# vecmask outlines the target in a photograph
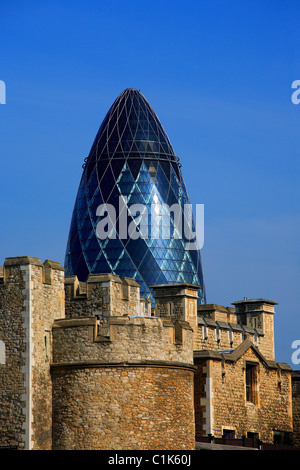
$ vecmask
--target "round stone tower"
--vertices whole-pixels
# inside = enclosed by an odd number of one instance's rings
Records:
[[[52,366],[53,394],[53,449],[77,450],[82,449],[137,449],[141,450],[186,449],[193,450],[195,446],[195,435],[193,393],[194,367],[193,362],[192,329],[184,317],[176,319],[152,316],[148,304],[145,310],[144,299],[139,299],[139,288],[136,282],[127,279],[125,283],[116,276],[108,275],[88,280],[85,287],[74,278],[66,279],[66,306],[73,316],[53,322],[53,359]],[[76,317],[76,310],[81,314]]]

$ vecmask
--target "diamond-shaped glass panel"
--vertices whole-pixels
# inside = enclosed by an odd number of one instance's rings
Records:
[[[125,89],[115,101],[102,122],[85,163],[72,217],[65,259],[66,275],[75,275],[84,282],[90,274],[113,272],[121,277],[125,276],[135,278],[141,287],[141,297],[153,299],[151,286],[155,284],[183,282],[199,285],[199,303],[205,303],[205,292],[200,252],[186,249],[185,240],[177,237],[179,232],[172,212],[169,219],[156,217],[157,225],[152,227],[151,210],[159,211],[160,204],[177,205],[183,209],[183,204],[189,204],[189,199],[179,163],[171,144],[153,108],[139,91],[132,89]],[[115,210],[116,218],[109,216],[110,223],[114,221],[116,232],[115,238],[101,240],[97,235],[97,224],[105,219],[96,215],[97,207],[103,203],[112,205]],[[126,208],[119,212],[119,203],[121,196],[123,202],[127,200],[129,207],[133,204],[144,204],[146,217],[138,219],[135,215],[127,213]],[[136,240],[124,235],[124,220],[126,220],[125,231],[133,224]],[[140,236],[148,230],[149,238]]]

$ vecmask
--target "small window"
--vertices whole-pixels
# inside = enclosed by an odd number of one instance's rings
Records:
[[[123,282],[122,289],[122,299],[125,300],[129,300],[130,292],[130,286],[125,282]]]
[[[173,314],[173,303],[167,303],[167,315],[170,316]]]
[[[53,271],[51,267],[44,266],[43,270],[44,278],[44,283],[47,284],[51,285],[53,282]]]
[[[256,364],[246,363],[246,400],[255,404],[257,403],[257,366]]]
[[[292,434],[291,432],[287,432],[278,430],[274,430],[273,433],[273,440],[274,444],[289,445],[291,445],[293,441]]]
[[[233,429],[224,428],[223,431],[223,436],[229,438],[235,438],[235,430]]]
[[[250,326],[255,329],[260,328],[260,319],[258,315],[251,315],[248,320],[249,320],[248,322],[248,326]]]
[[[45,354],[45,358],[47,362],[50,360],[50,332],[48,331],[45,332],[44,340]]]

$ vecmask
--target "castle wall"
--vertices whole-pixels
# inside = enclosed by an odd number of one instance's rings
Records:
[[[258,433],[260,439],[267,443],[273,443],[273,429],[288,433],[292,432],[291,371],[289,367],[275,363],[264,363],[250,347],[235,361],[226,360],[224,353],[217,358],[217,353],[208,353],[204,361],[205,352],[203,352],[203,359],[195,359],[199,369],[196,373],[202,383],[202,388],[195,384],[195,398],[196,435],[201,436],[209,433],[217,437],[221,437],[225,429],[234,431],[236,437],[247,436],[247,433]],[[246,363],[257,366],[255,382],[253,386],[253,401],[247,400],[246,389]]]
[[[51,429],[52,407],[52,389],[49,364],[51,356],[51,333],[52,323],[55,318],[61,318],[64,314],[64,275],[63,270],[58,263],[47,261],[43,264],[38,258],[24,257],[6,259],[4,266],[2,282],[0,286],[0,337],[5,354],[5,360],[0,366],[0,446],[16,446],[21,449],[51,449],[52,445]]]
[[[188,322],[195,333],[197,330],[197,302],[199,286],[195,286],[185,283],[176,283],[178,284],[159,285],[153,286],[155,301],[155,307],[154,311],[156,316],[164,318],[169,318],[174,321],[179,320],[183,320]],[[195,346],[195,337],[193,340],[193,349]]]
[[[140,286],[135,280],[127,278],[121,280],[118,275],[108,274],[101,274],[99,275],[90,275],[87,282],[79,282],[76,276],[66,277],[65,284],[66,318],[71,318],[96,316],[104,320],[116,315],[151,315],[151,303],[145,301],[145,299],[140,299]]]
[[[247,300],[237,302],[238,306],[236,311],[231,308],[212,304],[198,306],[197,329],[194,328],[194,350],[210,349],[213,350],[233,350],[237,347],[244,341],[246,337],[250,337],[252,342],[268,360],[275,360],[274,343],[274,302],[259,300],[255,303]],[[270,302],[271,306],[265,303]],[[244,303],[247,305],[239,306]]]
[[[194,335],[194,350],[233,350],[239,346],[245,339],[248,335],[250,337],[252,342],[261,350],[264,342],[264,336],[262,332],[246,326],[235,323],[230,323],[223,321],[214,320],[210,318],[198,316],[198,327]]]
[[[53,424],[53,449],[80,450],[80,449],[97,450],[101,449],[128,450],[135,449],[139,450],[194,449],[194,415],[192,406],[193,380],[193,372],[186,369],[175,369],[171,367],[139,366],[125,366],[72,368],[56,369],[54,373],[54,400],[55,412]]]
[[[23,369],[25,365],[25,348],[26,332],[24,322],[24,303],[25,297],[22,292],[25,290],[25,281],[22,272],[19,267],[14,267],[10,269],[9,279],[9,283],[3,284],[3,276],[0,288],[0,337],[2,348],[0,368],[0,446],[17,446],[23,449],[25,444],[23,434],[25,426],[26,415],[23,411],[24,405],[23,400],[26,390],[23,374]]]
[[[294,442],[293,440],[294,445],[300,448],[300,371],[294,371],[292,375],[292,386],[293,408],[293,436]]]
[[[155,286],[156,305],[152,312],[150,300],[140,298],[139,286],[135,280],[108,274],[90,276],[84,284],[75,277],[64,278],[64,270],[59,264],[48,260],[43,263],[36,257],[6,258],[0,273],[0,446],[22,449],[194,449],[195,436],[211,434],[217,437],[229,429],[238,437],[256,432],[264,442],[273,442],[273,430],[281,435],[292,432],[292,411],[294,415],[294,444],[299,445],[298,375],[293,376],[293,404],[292,397],[291,367],[274,361],[273,320],[275,302],[262,299],[238,301],[236,309],[210,304],[197,306],[197,286],[183,284]],[[253,374],[250,393],[246,376],[250,365]]]
[[[192,330],[184,321],[175,327],[173,323],[156,318],[147,318],[111,317],[107,335],[102,337],[103,330],[99,321],[95,318],[85,319],[81,318],[55,322],[53,328],[54,353],[52,366],[53,388],[53,449],[194,449],[195,444],[194,427],[193,386],[194,370],[192,352]]]

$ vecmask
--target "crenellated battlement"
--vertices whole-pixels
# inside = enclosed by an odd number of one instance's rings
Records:
[[[197,311],[198,315],[197,320],[198,326],[197,333],[194,337],[194,350],[206,349],[219,350],[233,350],[249,337],[253,344],[258,347],[267,359],[271,360],[275,360],[274,345],[274,329],[273,318],[275,302],[264,299],[246,299],[234,302],[235,308],[227,307],[215,304],[197,305]]]
[[[86,282],[80,282],[76,276],[66,277],[65,282],[66,308],[66,317],[72,318],[80,316],[80,317],[95,316],[102,319],[107,319],[112,316],[125,315],[132,315],[151,316],[151,301],[140,297],[140,286],[135,280],[126,277],[122,279],[118,276],[113,274],[100,274],[98,275],[90,275]]]
[[[76,276],[64,277],[64,270],[58,262],[31,257],[7,258],[0,270],[0,436],[2,445],[15,445],[21,449],[110,449],[112,445],[119,449],[158,449],[157,445],[170,448],[194,449],[195,421],[198,435],[203,435],[201,424],[218,430],[225,426],[241,426],[239,433],[244,432],[244,422],[263,423],[268,416],[269,427],[263,434],[268,440],[280,419],[285,431],[290,431],[290,371],[288,366],[274,361],[274,327],[273,322],[275,302],[264,299],[246,299],[233,303],[234,308],[213,304],[197,305],[199,286],[184,283],[152,285],[156,305],[140,296],[140,287],[136,280],[111,274],[90,275],[86,282],[81,282]],[[239,393],[232,403],[232,412],[228,413],[228,404],[232,397],[232,383],[240,391],[244,390],[247,378],[248,395]],[[259,411],[264,405],[262,418],[255,410]],[[277,418],[277,409],[281,409],[281,418]]]
[[[179,446],[183,448],[194,449],[193,379],[195,370],[193,354],[193,331],[182,310],[177,317],[156,316],[159,311],[151,311],[151,302],[147,299],[140,298],[140,285],[133,279],[128,278],[122,279],[110,273],[89,277],[86,283],[80,283],[76,277],[65,279],[66,304],[66,318],[54,321],[52,329],[53,351],[51,370],[53,381],[53,449],[73,448],[106,449],[113,445],[120,449],[135,448],[141,449]]]
[[[193,378],[195,367],[193,363],[193,331],[185,316],[184,309],[176,316],[158,317],[151,307],[151,301],[140,297],[140,285],[133,279],[120,277],[113,274],[90,275],[86,282],[81,282],[75,277],[65,277],[63,269],[58,262],[31,257],[6,258],[4,265],[0,270],[0,384],[2,409],[0,419],[10,423],[1,439],[2,444],[9,443],[27,449],[71,448],[74,444],[88,448],[104,448],[111,445],[110,424],[115,427],[113,439],[125,442],[121,446],[149,445],[154,436],[147,428],[149,409],[153,408],[152,420],[157,422],[157,432],[173,446],[172,432],[177,429],[175,441],[181,442],[183,447],[194,448],[193,395]],[[101,409],[103,430],[97,423],[97,432],[93,440],[90,433],[79,434],[88,427],[93,428],[93,419]],[[77,428],[80,433],[67,444],[65,430],[60,428],[62,421],[73,433]],[[126,436],[117,423],[126,414],[126,429],[135,428],[134,434]],[[82,427],[68,421],[77,411],[84,416],[85,423]],[[132,415],[131,400],[141,417],[136,422]],[[9,405],[11,392],[17,399],[13,401],[14,409]],[[111,413],[120,408],[120,413],[112,420]],[[17,437],[13,443],[9,436],[10,431]],[[121,396],[129,398],[120,407]],[[99,391],[94,395],[94,382]],[[189,415],[184,427],[180,424]],[[81,399],[72,399],[78,393]],[[136,393],[139,388],[143,390],[142,394]],[[172,410],[177,410],[172,419]],[[70,381],[66,387],[65,380]]]
[[[158,301],[157,308],[151,310],[151,303],[149,299],[140,298],[140,285],[133,279],[127,278],[121,279],[116,275],[110,274],[90,275],[85,283],[79,282],[76,276],[65,277],[66,318],[53,323],[53,362],[77,362],[79,357],[94,361],[101,356],[101,361],[107,362],[148,361],[171,361],[188,363],[193,364],[193,331],[184,309],[184,293],[175,300],[181,299],[176,309],[177,316],[165,315]],[[163,292],[173,293],[175,286],[163,286]],[[196,301],[194,294],[191,298]]]
[[[63,319],[55,321],[53,325],[53,362],[52,367],[64,366],[106,364],[116,364],[120,363],[141,364],[157,363],[188,364],[193,368],[192,330],[189,324],[183,321],[172,321],[154,317],[145,317],[113,316],[108,320],[99,320],[95,317],[83,318]]]
[[[47,259],[44,263],[39,258],[27,256],[23,256],[21,257],[10,257],[6,258],[3,266],[0,266],[0,285],[3,284],[15,283],[20,281],[20,276],[18,275],[23,273],[31,267],[37,273],[36,280],[42,284],[53,285],[57,279],[60,283],[64,276],[64,269],[59,262],[53,261]]]
[[[240,346],[248,337],[255,346],[259,348],[266,358],[272,361],[275,359],[274,346],[274,326],[273,322],[274,306],[277,303],[263,299],[245,299],[234,303],[235,308],[215,304],[197,305],[198,316],[197,320],[198,326],[197,333],[194,338],[194,350],[208,349],[217,350],[232,350]]]

